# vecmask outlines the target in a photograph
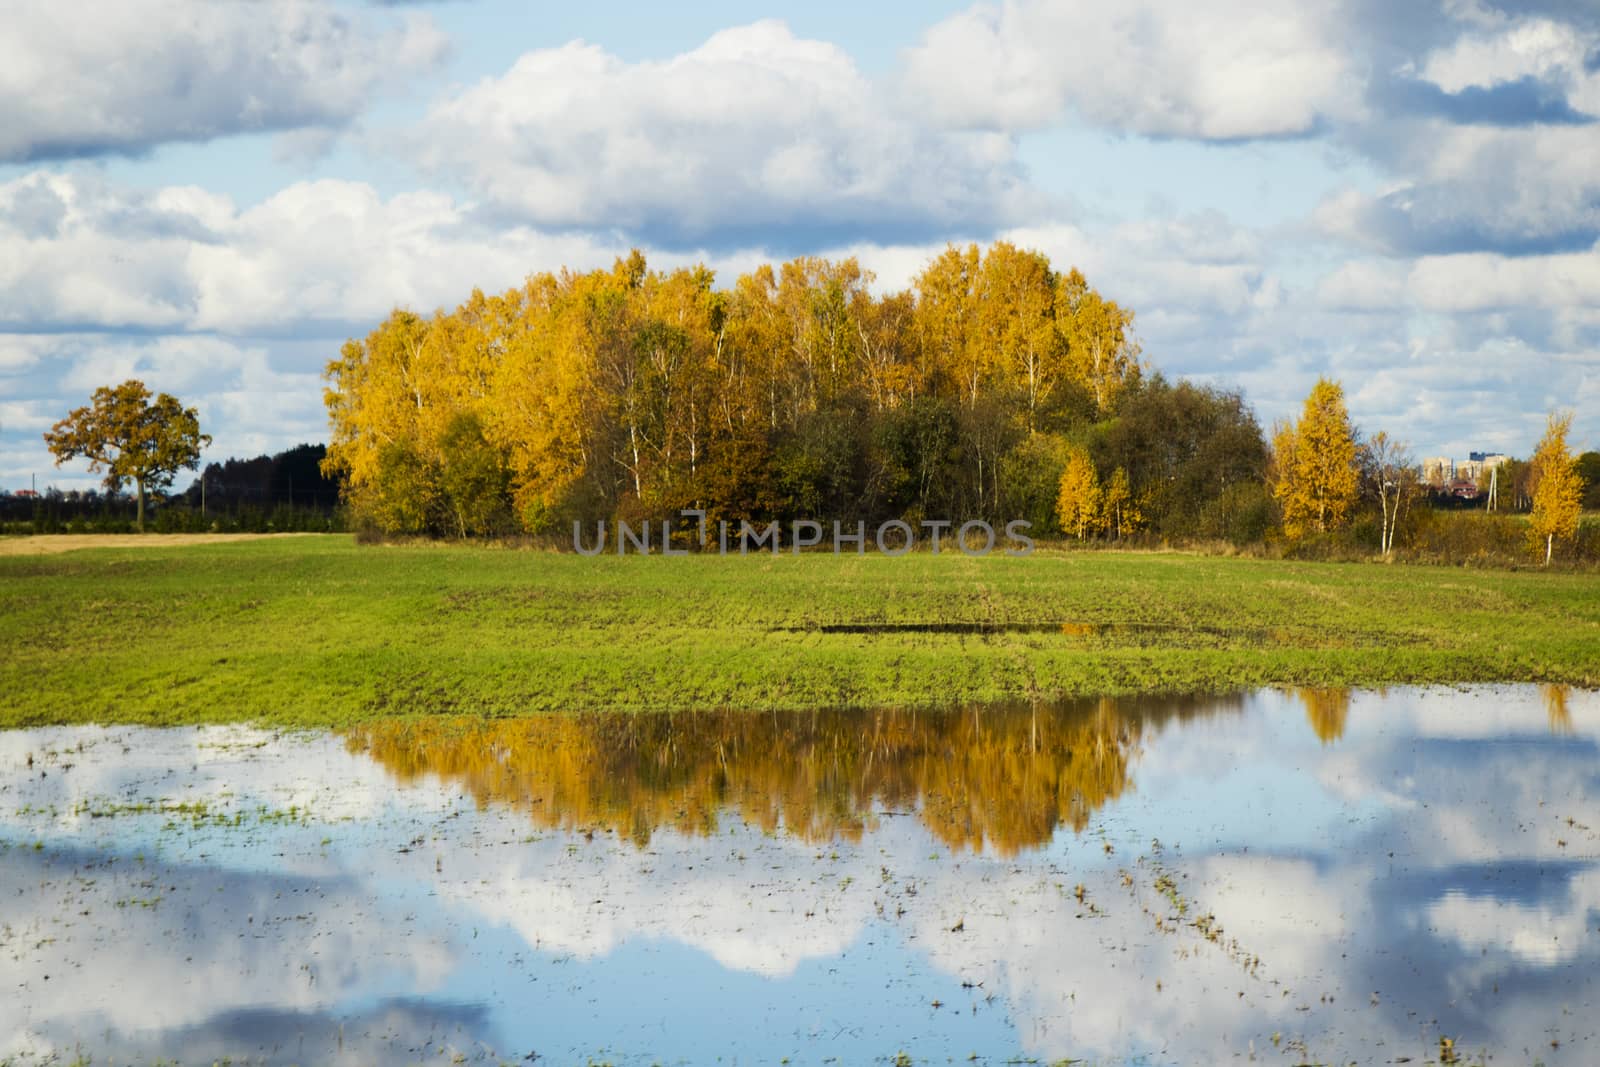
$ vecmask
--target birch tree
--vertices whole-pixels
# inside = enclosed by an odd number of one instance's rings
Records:
[[[1389,437],[1385,431],[1379,431],[1361,447],[1358,458],[1367,490],[1379,501],[1381,514],[1380,539],[1381,552],[1386,556],[1391,555],[1402,517],[1414,498],[1417,487],[1415,463],[1408,446]]]
[[[1573,416],[1569,413],[1549,415],[1546,431],[1533,457],[1535,485],[1529,536],[1535,548],[1543,547],[1545,565],[1551,562],[1555,539],[1569,540],[1576,535],[1581,515],[1583,482],[1566,441]]]

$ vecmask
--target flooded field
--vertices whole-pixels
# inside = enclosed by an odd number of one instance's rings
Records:
[[[1266,692],[1224,700],[1098,702],[923,712],[564,717],[396,722],[342,734],[283,735],[247,729],[62,728],[0,733],[0,1062],[565,1063],[987,1062],[1196,1063],[1595,1063],[1600,1056],[1600,694],[1526,686],[1423,690]]]

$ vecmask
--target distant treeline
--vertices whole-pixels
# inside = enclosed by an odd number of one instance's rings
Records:
[[[715,520],[1031,519],[1040,533],[1057,531],[1056,504],[1068,458],[1086,449],[1103,478],[1126,488],[1129,520],[1115,531],[1256,540],[1271,522],[1263,433],[1238,393],[1167,381],[1143,365],[1130,312],[1097,293],[1077,270],[1057,272],[1044,255],[1000,243],[986,250],[950,248],[926,266],[909,291],[877,296],[857,262],[805,258],[758,268],[720,289],[705,267],[653,271],[636,251],[609,270],[541,275],[498,297],[476,292],[458,309],[428,318],[399,310],[328,366],[332,436],[326,466],[346,478],[348,497],[359,520],[386,532],[451,536],[570,531],[572,521],[665,518],[692,506]]]
[[[322,444],[304,444],[274,455],[209,464],[185,491],[152,501],[149,527],[160,532],[253,532],[342,530],[344,526],[339,485],[321,471],[325,448]],[[136,506],[130,493],[49,489],[38,496],[0,493],[0,528],[6,532],[133,532]]]

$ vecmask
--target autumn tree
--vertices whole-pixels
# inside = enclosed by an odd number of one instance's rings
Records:
[[[211,436],[200,433],[197,409],[183,407],[178,399],[164,392],[152,399],[149,389],[139,380],[129,380],[118,386],[97,388],[88,406],[75,409],[43,436],[58,466],[71,459],[88,459],[90,472],[104,472],[104,485],[114,493],[130,480],[136,486],[138,530],[143,531],[146,494],[168,488],[179,469],[197,470],[201,450],[211,443]]]
[[[1102,509],[1104,526],[1111,532],[1113,537],[1118,539],[1136,530],[1142,521],[1142,517],[1133,497],[1126,468],[1117,467],[1102,493]]]
[[[1407,446],[1389,437],[1385,431],[1378,431],[1358,449],[1358,462],[1365,490],[1379,502],[1381,515],[1380,550],[1385,555],[1391,554],[1400,522],[1418,489],[1415,463]]]
[[[1028,430],[1035,430],[1039,410],[1046,405],[1064,371],[1064,358],[1067,346],[1056,326],[1055,278],[1047,257],[1038,252],[1023,251],[1006,242],[999,242],[984,255],[978,277],[976,327],[980,348],[993,363],[990,373],[998,382],[1021,399],[1023,420]]]
[[[1124,388],[1138,381],[1142,371],[1139,346],[1134,337],[1132,312],[1103,297],[1090,286],[1082,273],[1074,269],[1058,279],[1054,320],[1065,343],[1068,370],[1073,377],[1087,385],[1101,411],[1110,411]]]
[[[1296,424],[1280,426],[1274,438],[1274,493],[1282,508],[1284,533],[1293,541],[1312,533],[1323,534],[1343,527],[1358,496],[1355,440],[1339,383],[1320,378],[1306,399],[1301,417]]]
[[[1549,415],[1546,431],[1537,448],[1532,460],[1535,482],[1529,537],[1535,551],[1542,548],[1546,566],[1552,560],[1554,540],[1573,538],[1577,533],[1582,509],[1583,481],[1567,442],[1573,415],[1569,413]]]
[[[1065,468],[1060,478],[1057,505],[1058,520],[1062,529],[1073,534],[1080,540],[1102,529],[1104,512],[1104,497],[1093,461],[1085,449],[1078,447],[1069,452]]]

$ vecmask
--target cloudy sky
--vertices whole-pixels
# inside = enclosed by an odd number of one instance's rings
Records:
[[[97,386],[135,375],[200,407],[216,459],[325,439],[320,370],[346,337],[363,335],[396,304],[427,312],[556,266],[598,267],[637,244],[660,266],[703,260],[726,279],[760,261],[803,253],[858,256],[886,289],[900,287],[945,242],[1007,238],[1081,267],[1101,291],[1135,308],[1146,355],[1168,374],[1242,387],[1265,423],[1293,411],[1319,373],[1343,380],[1357,424],[1408,439],[1419,455],[1530,451],[1551,408],[1576,409],[1576,445],[1600,448],[1600,12],[1592,0],[1332,0],[1294,6],[1274,0],[1023,0],[1002,4],[812,2],[755,10],[741,3],[532,5],[504,0],[404,3],[115,0],[88,6],[19,0],[0,23],[0,488],[88,484],[78,468],[54,469],[39,434]]]

